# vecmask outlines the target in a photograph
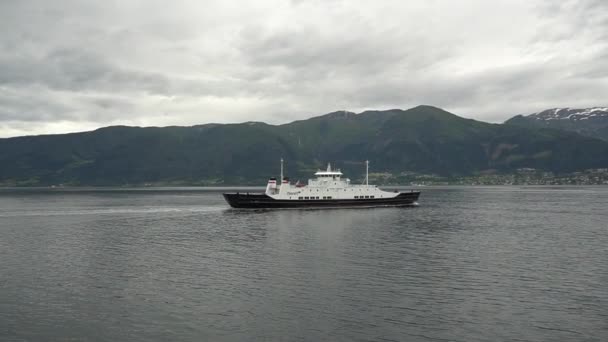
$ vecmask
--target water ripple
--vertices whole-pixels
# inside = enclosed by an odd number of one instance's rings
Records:
[[[608,212],[608,188],[526,187],[432,188],[425,188],[419,207],[351,210],[257,211],[230,210],[216,192],[132,191],[0,192],[0,340],[15,341],[29,340],[236,341],[250,340],[339,341],[565,341],[603,341],[608,334],[608,263]]]

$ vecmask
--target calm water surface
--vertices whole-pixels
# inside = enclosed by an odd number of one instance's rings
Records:
[[[0,190],[0,341],[468,341],[608,341],[608,187],[501,187],[433,188],[424,188],[418,208],[250,211],[228,209],[218,191],[183,189],[156,191],[80,191]]]

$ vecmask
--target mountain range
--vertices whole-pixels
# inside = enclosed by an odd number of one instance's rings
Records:
[[[543,124],[526,124],[537,116],[518,116],[502,124],[494,124],[463,118],[433,106],[420,106],[406,110],[366,111],[358,114],[342,111],[280,125],[271,125],[259,122],[248,122],[237,124],[210,124],[187,127],[137,127],[111,126],[88,132],[54,135],[29,136],[0,139],[0,186],[85,185],[202,184],[207,185],[265,184],[266,177],[278,174],[278,162],[281,157],[286,161],[286,173],[293,179],[305,180],[328,162],[341,169],[355,181],[362,178],[365,160],[369,160],[373,171],[397,174],[409,172],[450,176],[511,172],[521,168],[533,168],[557,173],[608,167],[608,142],[573,131],[554,129]]]

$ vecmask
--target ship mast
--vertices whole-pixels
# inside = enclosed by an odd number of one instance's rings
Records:
[[[284,176],[283,175],[283,158],[281,158],[280,161],[280,183],[282,184]]]
[[[369,162],[370,161],[366,160],[366,176],[365,181],[366,179],[366,185],[369,185]]]

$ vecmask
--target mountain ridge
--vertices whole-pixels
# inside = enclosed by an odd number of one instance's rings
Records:
[[[249,121],[230,123],[216,123],[214,122],[201,124],[187,125],[150,126],[126,125],[119,124],[115,125],[105,126],[89,130],[61,133],[36,134],[6,137],[0,137],[0,140],[29,137],[50,136],[54,136],[74,134],[87,133],[93,132],[101,130],[117,128],[117,129],[124,128],[202,128],[229,125],[260,124],[276,127],[287,126],[294,123],[317,119],[328,118],[340,118],[341,114],[345,112],[347,113],[349,118],[357,116],[398,111],[404,112],[404,109],[393,108],[395,109],[377,110],[366,110],[358,113],[344,110],[339,110],[315,116],[309,118],[296,120],[280,124],[273,124],[260,121]],[[420,105],[408,109],[409,110],[421,107],[429,107],[438,109],[443,111],[443,109],[429,105]],[[462,119],[475,120],[475,119],[462,118]],[[446,112],[447,113],[453,115],[452,113]]]
[[[425,105],[403,110],[365,111],[358,114],[340,111],[280,125],[251,122],[231,124],[210,124],[190,126],[146,127],[114,126],[101,128],[93,131],[54,135],[31,136],[0,139],[0,185],[49,185],[56,184],[79,185],[202,184],[259,184],[275,172],[277,160],[282,157],[288,162],[286,172],[295,178],[306,179],[319,167],[329,161],[340,167],[352,178],[362,177],[362,160],[370,160],[374,171],[396,174],[412,172],[450,176],[492,172],[509,172],[523,167],[556,172],[566,172],[608,166],[608,142],[569,132],[539,127],[527,127],[511,124],[494,124],[461,117],[436,107]]]

